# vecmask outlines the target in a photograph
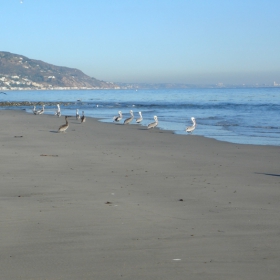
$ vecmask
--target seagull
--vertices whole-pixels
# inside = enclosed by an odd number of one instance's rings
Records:
[[[57,115],[59,118],[61,115],[61,113],[60,106],[61,105],[57,104],[57,112],[56,110],[55,115]]]
[[[193,125],[186,128],[186,132],[191,133],[195,130],[196,126],[196,121],[194,117],[191,117],[191,119],[193,123]]]
[[[118,116],[114,116],[113,118],[115,122],[119,122],[122,118],[122,113],[120,110],[118,113],[119,115]]]
[[[84,115],[84,111],[82,111],[81,122],[82,123],[84,123],[86,121],[86,117]]]
[[[69,126],[68,121],[67,117],[68,119],[68,116],[65,116],[65,118],[66,124],[61,125],[58,130],[58,132],[65,132],[68,128]]]
[[[34,104],[33,109],[34,110],[32,110],[35,115],[37,114],[36,106]]]
[[[36,110],[36,115],[39,115],[44,113],[44,109],[45,105],[42,105],[42,109],[37,111]]]
[[[136,123],[141,123],[141,122],[143,119],[141,111],[140,110],[139,115],[140,116],[136,121]]]
[[[131,109],[130,112],[131,117],[127,118],[124,122],[124,124],[129,124],[134,118],[133,112]]]
[[[155,128],[158,124],[158,120],[157,116],[154,116],[154,118],[155,122],[153,122],[149,124],[148,123],[147,129]]]
[[[79,110],[80,109],[76,109],[76,119],[79,120],[80,119]]]

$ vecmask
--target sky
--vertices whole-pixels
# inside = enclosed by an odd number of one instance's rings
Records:
[[[36,59],[59,66],[65,66],[79,69],[91,77],[109,82],[142,83],[229,84],[273,84],[274,81],[280,84],[280,0],[75,0],[0,0],[1,13],[0,18],[1,33],[0,50],[22,55],[32,59]]]

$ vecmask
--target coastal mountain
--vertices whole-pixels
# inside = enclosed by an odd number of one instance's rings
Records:
[[[8,52],[0,51],[0,91],[11,90],[50,90],[57,89],[61,90],[68,89],[128,89],[132,90],[145,89],[176,89],[199,88],[248,87],[269,87],[272,85],[225,85],[221,83],[205,85],[194,84],[174,83],[112,83],[96,79],[85,74],[80,70],[73,68],[57,66],[38,60],[28,58],[22,55],[15,54]],[[274,86],[280,87],[280,85],[274,82]]]
[[[99,80],[88,76],[81,71],[77,69],[53,65],[39,60],[31,59],[21,55],[0,51],[0,90],[13,90],[54,89],[115,89],[119,87],[115,84]]]

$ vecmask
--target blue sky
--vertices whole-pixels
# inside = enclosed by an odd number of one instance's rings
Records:
[[[66,66],[80,69],[87,75],[110,82],[148,82],[202,84],[216,83],[233,84],[271,84],[275,81],[280,83],[280,0],[274,0],[101,0],[22,0],[0,0],[1,14],[0,20],[1,30],[0,50],[19,54],[60,66]]]

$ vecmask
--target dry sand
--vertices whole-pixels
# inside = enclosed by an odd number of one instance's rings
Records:
[[[34,116],[23,111],[5,111],[0,111],[1,124],[0,219],[0,267],[1,279],[129,279],[161,279],[165,280],[208,279],[218,280],[233,279],[279,279],[280,271],[280,167],[279,147],[230,144],[194,135],[175,135],[168,131],[150,130],[140,126],[102,123],[90,118],[83,125],[73,117],[69,119],[70,126],[66,133],[56,133],[58,127],[64,123],[64,119],[49,115]]]

